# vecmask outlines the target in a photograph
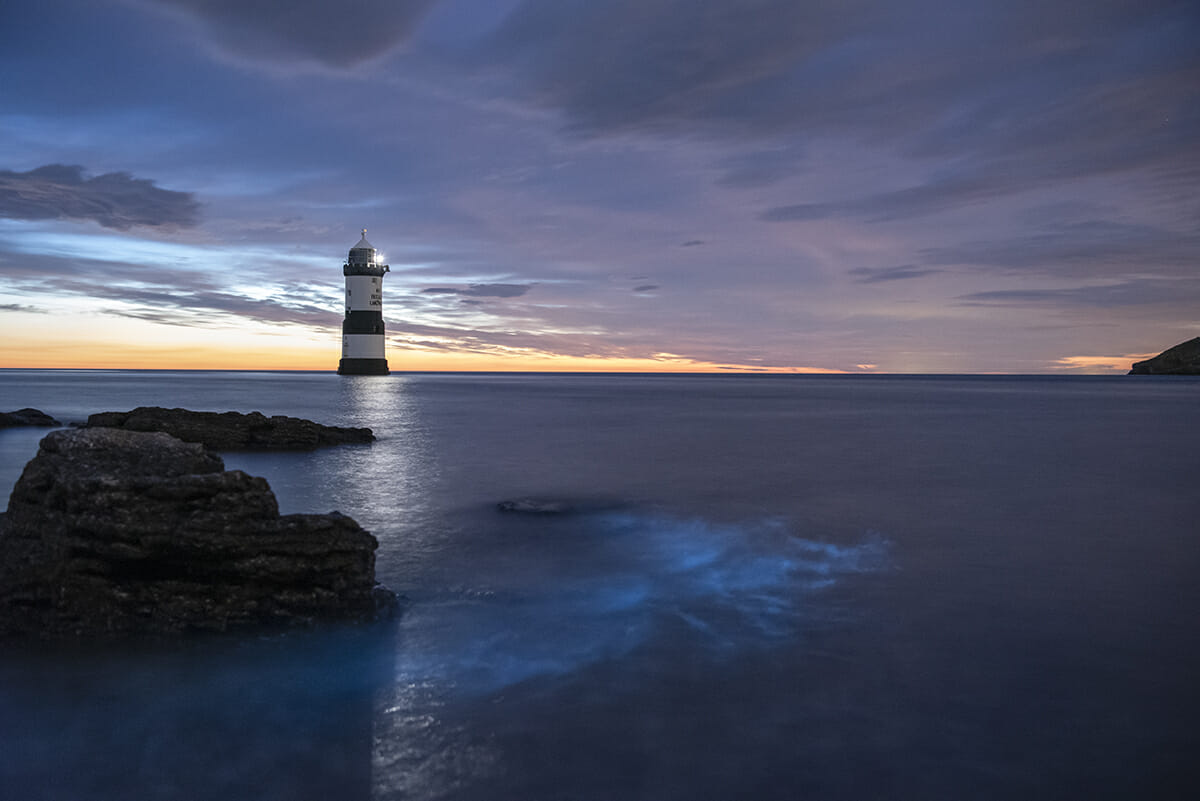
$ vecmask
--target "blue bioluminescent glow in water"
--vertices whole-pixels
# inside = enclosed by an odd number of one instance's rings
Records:
[[[827,593],[841,578],[886,569],[888,543],[876,534],[857,544],[837,545],[800,539],[777,522],[711,525],[697,519],[683,520],[663,515],[625,512],[574,516],[549,527],[544,520],[528,520],[543,538],[541,562],[535,581],[524,571],[517,582],[502,573],[481,586],[451,589],[412,612],[402,629],[411,623],[428,633],[425,647],[398,655],[401,672],[415,681],[442,680],[462,693],[491,693],[534,677],[568,676],[594,662],[621,658],[645,643],[675,636],[710,659],[734,658],[743,651],[793,642],[808,630],[826,625],[841,612],[829,604]],[[518,525],[506,535],[510,543],[521,534]],[[683,621],[687,632],[671,632]]]
[[[942,798],[1185,798],[1197,747],[1195,676],[1200,672],[1200,538],[1195,521],[1200,381],[1133,378],[403,375],[382,378],[290,373],[186,373],[0,370],[0,410],[33,406],[71,423],[93,412],[152,405],[296,415],[332,424],[372,426],[377,442],[301,453],[225,453],[227,467],[267,477],[285,513],[341,510],[378,536],[377,576],[407,598],[398,621],[373,629],[95,647],[6,643],[0,649],[0,796],[27,799],[452,799],[456,801]],[[0,430],[0,483],[11,488],[44,431]],[[500,511],[499,502],[533,498],[545,512]]]

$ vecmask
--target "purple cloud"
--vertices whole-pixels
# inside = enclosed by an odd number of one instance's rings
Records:
[[[433,294],[454,295],[470,297],[486,297],[507,298],[523,296],[531,289],[533,285],[499,284],[473,284],[465,289],[446,287],[432,287],[421,290],[425,294]]]
[[[0,171],[0,217],[25,220],[63,219],[90,220],[112,229],[127,230],[135,226],[196,225],[199,206],[191,193],[161,189],[149,180],[136,178],[125,172],[108,173],[85,179],[82,166],[51,164],[25,172]]]
[[[349,67],[380,55],[406,41],[437,0],[343,0],[335,4],[322,0],[152,0],[160,5],[180,10],[201,23],[208,36],[224,50],[257,61],[283,61],[308,60],[334,67]]]

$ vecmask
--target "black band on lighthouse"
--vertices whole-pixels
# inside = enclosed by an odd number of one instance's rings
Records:
[[[343,334],[363,334],[384,335],[384,322],[381,312],[361,311],[348,311],[342,325]]]

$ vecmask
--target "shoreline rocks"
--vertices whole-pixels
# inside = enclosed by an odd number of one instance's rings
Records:
[[[127,412],[104,412],[90,415],[84,428],[105,427],[142,432],[162,432],[187,442],[200,443],[214,450],[311,450],[319,447],[342,444],[363,444],[372,442],[375,438],[371,429],[328,426],[301,418],[278,416],[268,417],[257,411],[246,414],[231,411],[222,413],[186,410],[181,408],[139,407]]]
[[[1148,360],[1134,363],[1128,375],[1200,375],[1200,337],[1196,337],[1173,347]]]
[[[14,487],[6,515],[0,516],[0,634],[50,638],[309,626],[322,622],[366,622],[387,616],[395,606],[395,594],[376,585],[374,567],[377,540],[352,519],[338,513],[279,515],[276,499],[265,479],[225,469],[221,458],[199,444],[187,443],[161,432],[139,432],[97,427],[50,432]]]
[[[0,412],[0,428],[29,426],[42,427],[51,427],[62,426],[61,422],[37,409],[31,408],[26,408],[11,412]]]

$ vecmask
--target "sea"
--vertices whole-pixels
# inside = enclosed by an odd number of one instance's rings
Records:
[[[0,411],[36,407],[67,423],[145,405],[299,416],[334,425],[371,427],[377,441],[298,453],[223,452],[226,467],[267,478],[284,513],[341,511],[378,537],[377,579],[404,597],[400,617],[379,626],[107,645],[0,643],[0,797],[7,799],[373,799],[536,801],[879,799],[1190,799],[1196,797],[1200,724],[1200,378],[1108,376],[853,376],[397,373],[386,377],[340,377],[331,373],[10,370],[0,370]],[[36,451],[45,429],[0,429],[0,501]],[[501,510],[505,501],[529,501],[526,512]]]

